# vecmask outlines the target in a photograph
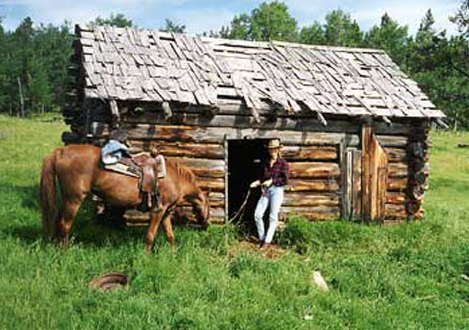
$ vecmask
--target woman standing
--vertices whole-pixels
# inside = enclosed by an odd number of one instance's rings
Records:
[[[261,248],[267,248],[271,243],[277,227],[278,216],[284,195],[284,187],[288,182],[289,170],[288,163],[282,158],[280,153],[281,145],[279,139],[273,139],[268,142],[269,159],[259,179],[251,183],[250,187],[255,188],[261,185],[262,193],[255,210],[255,221],[258,232],[258,236],[261,242]],[[267,233],[265,233],[263,217],[270,203],[269,225]]]

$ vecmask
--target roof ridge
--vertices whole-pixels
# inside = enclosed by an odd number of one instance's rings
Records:
[[[271,45],[287,47],[304,48],[319,50],[326,50],[344,52],[381,53],[379,54],[386,53],[384,50],[372,48],[352,47],[341,46],[321,45],[306,44],[302,43],[276,40],[268,41],[260,41],[237,39],[218,38],[201,36],[193,36],[186,33],[165,32],[154,29],[135,27],[129,27],[131,29],[139,31],[145,30],[146,31],[157,31],[162,37],[172,38],[174,34],[177,35],[182,35],[194,38],[200,37],[202,41],[212,43],[222,43],[226,45],[232,44],[234,46],[243,46],[255,48],[271,48]],[[94,27],[90,26],[83,28],[83,25],[77,24],[80,30],[87,31],[92,31]],[[102,25],[102,26],[125,30],[126,28],[112,26],[110,25]]]

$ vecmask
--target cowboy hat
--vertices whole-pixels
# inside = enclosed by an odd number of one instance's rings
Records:
[[[277,149],[282,147],[282,145],[280,143],[280,139],[276,138],[277,139],[273,139],[269,140],[267,148],[270,149]]]

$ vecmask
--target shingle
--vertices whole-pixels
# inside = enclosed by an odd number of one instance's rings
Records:
[[[244,100],[249,108],[260,108],[266,99],[283,106],[286,111],[299,112],[302,105],[311,110],[312,115],[318,112],[349,115],[364,114],[392,117],[413,116],[442,117],[443,113],[435,108],[415,82],[408,78],[383,51],[377,50],[291,44],[280,42],[254,42],[195,37],[177,34],[162,33],[157,31],[129,28],[95,27],[93,32],[83,31],[80,39],[85,50],[82,64],[87,75],[85,90],[87,95],[96,95],[103,98],[134,99],[154,101],[171,100],[197,105],[217,105],[219,85],[235,88],[224,90]],[[102,80],[101,73],[114,78]]]

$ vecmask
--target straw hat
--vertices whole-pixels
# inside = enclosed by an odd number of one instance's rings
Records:
[[[276,138],[277,139],[273,139],[269,140],[267,148],[270,149],[278,149],[282,147],[281,142],[280,144],[280,139]]]

